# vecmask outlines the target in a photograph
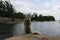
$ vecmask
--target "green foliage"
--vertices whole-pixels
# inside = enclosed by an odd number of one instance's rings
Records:
[[[15,18],[25,19],[23,18],[25,18],[25,14],[21,13],[23,12],[17,12],[19,13],[14,13]]]
[[[4,6],[2,1],[0,1],[0,16],[4,15],[6,15],[2,13],[6,13],[5,12],[4,8],[5,10],[5,4]]]
[[[12,18],[13,21],[14,19],[14,9],[12,4],[6,1],[0,1],[0,16],[4,17],[8,17]],[[4,3],[6,4],[3,4]]]
[[[7,17],[11,17],[13,15],[14,11],[12,4],[8,3],[10,2],[4,1],[0,1],[0,16]],[[3,4],[4,3],[6,4]]]
[[[38,18],[37,13],[35,13],[33,14],[31,19],[37,21],[38,21]]]
[[[0,1],[0,16],[4,17],[8,17],[12,18],[12,20],[13,22],[15,18],[18,18],[23,19],[25,16],[26,15],[20,12],[16,13],[13,11],[15,11],[13,5],[10,3],[6,1],[2,2],[4,1]],[[3,4],[4,3],[6,4]]]
[[[8,17],[11,17],[13,22],[15,20],[14,17],[14,10],[13,5],[9,3],[6,1],[5,0],[6,4],[7,8],[6,6],[7,12],[6,16]]]
[[[38,15],[34,13],[32,16],[31,20],[34,21],[55,21],[55,18],[52,16],[47,16],[39,15],[38,17]]]
[[[12,4],[9,3],[6,1],[5,0],[7,8],[8,12],[7,10],[7,16],[10,17],[13,15],[14,11]]]

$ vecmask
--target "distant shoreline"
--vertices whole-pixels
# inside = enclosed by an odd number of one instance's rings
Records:
[[[19,23],[24,21],[21,19],[15,18],[14,22],[13,20],[12,22],[12,18],[4,17],[0,17],[0,23],[12,24],[14,24]],[[51,22],[49,21],[38,21],[33,20],[33,21],[30,22]],[[53,21],[52,20],[52,22],[53,22]]]

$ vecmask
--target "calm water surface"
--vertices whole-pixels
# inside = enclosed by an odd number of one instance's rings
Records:
[[[32,32],[35,32],[36,31],[41,33],[44,34],[52,36],[60,36],[60,23],[58,22],[31,22],[31,28]],[[2,39],[6,37],[10,37],[18,35],[20,35],[24,34],[24,23],[22,21],[21,23],[13,25],[11,24],[1,24],[0,22],[0,40],[2,37]]]
[[[44,34],[52,36],[52,35],[55,36],[59,36],[60,34],[60,23],[58,22],[32,22],[31,24],[31,28],[33,32],[36,31],[41,33]],[[24,32],[24,23],[23,22],[19,24],[17,24],[15,25],[13,30],[13,34],[16,35],[23,34]]]

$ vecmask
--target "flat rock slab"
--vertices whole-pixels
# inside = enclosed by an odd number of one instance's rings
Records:
[[[45,35],[35,35],[27,34],[29,35],[18,36],[6,39],[7,40],[60,40],[60,38],[54,37],[49,37]]]
[[[7,40],[50,40],[47,36],[35,35],[29,35],[31,34],[28,35],[18,36],[6,39]]]

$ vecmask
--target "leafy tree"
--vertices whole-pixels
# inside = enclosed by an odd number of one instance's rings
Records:
[[[33,14],[33,18],[36,22],[38,20],[38,16],[37,13],[35,13]]]
[[[14,20],[14,10],[13,5],[9,3],[6,1],[5,0],[7,8],[8,12],[7,10],[7,16],[12,18],[13,22]]]
[[[53,16],[49,16],[49,20],[51,21],[55,21],[55,18]]]
[[[1,0],[0,2],[0,16],[1,16],[5,15],[2,13],[5,13],[5,6]]]
[[[21,13],[23,12],[19,12],[14,14],[15,18],[25,19],[23,18],[25,18],[25,14]]]
[[[7,17],[11,17],[12,19],[13,21],[14,19],[14,8],[12,4],[6,1],[0,1],[0,16]]]
[[[40,14],[39,17],[35,12],[32,16],[31,20],[34,21],[32,20],[37,21],[55,21],[55,18],[52,16],[44,16]]]
[[[44,19],[42,17],[44,16],[41,14],[39,16],[39,21],[42,21]]]

